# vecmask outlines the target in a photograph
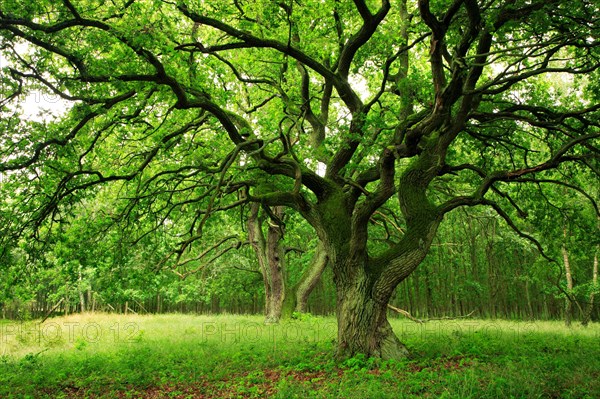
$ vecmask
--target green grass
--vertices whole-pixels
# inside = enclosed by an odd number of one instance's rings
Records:
[[[273,326],[263,325],[261,316],[212,316],[168,315],[150,316],[86,314],[48,320],[44,323],[0,323],[0,398],[374,398],[600,398],[600,325],[567,329],[560,322],[442,321],[419,325],[406,320],[393,320],[393,327],[412,352],[412,358],[396,362],[378,362],[357,356],[339,365],[332,360],[335,334],[335,319],[314,317]]]

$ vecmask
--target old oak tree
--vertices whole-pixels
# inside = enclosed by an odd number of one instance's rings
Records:
[[[188,214],[188,238],[181,242],[180,252],[202,235],[203,227],[213,214],[254,203],[266,210],[279,206],[300,214],[314,229],[333,270],[337,294],[338,356],[358,354],[395,359],[407,353],[386,319],[387,304],[396,287],[417,268],[426,255],[444,215],[462,206],[490,206],[523,237],[512,215],[526,216],[519,204],[518,185],[550,183],[569,185],[566,174],[559,173],[565,162],[598,175],[600,10],[596,1],[516,0],[409,0],[199,1],[183,0],[41,1],[4,0],[0,8],[0,47],[2,54],[1,173],[20,188],[13,192],[23,222],[20,232],[35,231],[44,220],[59,221],[71,204],[103,185],[116,184],[121,200],[131,203],[122,216],[130,217],[135,206],[154,206],[158,225],[167,226],[175,214]],[[369,245],[370,221],[376,211],[391,204],[398,209],[402,239],[382,251]],[[46,119],[25,118],[20,108],[26,95],[38,91],[58,96],[66,111]]]

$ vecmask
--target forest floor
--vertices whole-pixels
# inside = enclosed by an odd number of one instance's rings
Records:
[[[308,317],[275,325],[263,325],[261,316],[130,315],[85,314],[49,319],[43,323],[0,321],[0,398],[182,398],[442,398],[600,398],[600,324],[594,323],[586,328],[578,326],[567,328],[560,322],[519,322],[482,320],[436,321],[420,324],[402,319],[391,320],[395,330],[411,351],[411,357],[402,361],[380,362],[358,357],[337,364],[332,358],[336,326],[334,318]]]

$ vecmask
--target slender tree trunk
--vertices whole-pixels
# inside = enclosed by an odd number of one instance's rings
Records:
[[[564,264],[566,284],[566,292],[567,296],[565,299],[565,325],[570,326],[572,322],[572,301],[571,297],[573,290],[573,283],[571,267],[568,253],[566,245],[567,233],[567,229],[565,226],[563,230],[564,236],[564,241],[562,247],[563,264]]]
[[[65,310],[64,312],[65,316],[68,316],[70,311],[70,299],[69,297],[70,287],[68,283],[66,284],[65,293],[65,297],[64,295],[65,300],[64,302],[65,306]]]
[[[256,255],[263,280],[263,285],[265,292],[265,307],[264,311],[265,315],[270,314],[270,305],[271,289],[269,281],[268,268],[267,264],[268,260],[266,254],[266,242],[264,234],[262,230],[262,221],[259,217],[260,204],[252,204],[248,221],[248,234],[250,243]]]
[[[414,274],[412,282],[413,282],[413,290],[415,302],[415,306],[413,309],[413,313],[420,317],[421,313],[422,303],[421,297],[420,286],[420,281],[418,277],[418,274]]]
[[[478,261],[477,254],[477,239],[478,235],[473,225],[473,218],[467,216],[467,222],[466,227],[468,227],[469,252],[470,268],[470,275],[468,278],[472,281],[479,283],[480,282]],[[473,301],[469,306],[477,307],[480,315],[484,315],[483,305],[483,301],[480,294],[479,290],[473,290],[470,297],[471,297]]]
[[[598,260],[599,245],[597,245],[596,250],[594,255],[593,266],[592,289],[589,296],[588,302],[582,322],[582,326],[588,326],[593,311],[594,305],[595,294],[599,291],[598,278],[598,272],[599,258]]]
[[[496,234],[496,223],[494,220],[492,227],[491,236],[488,241],[486,247],[487,256],[488,264],[488,272],[487,276],[488,284],[488,291],[489,313],[492,318],[497,318],[496,293],[497,295],[496,278],[496,267],[494,246],[494,242]]]
[[[528,318],[533,321],[535,317],[531,299],[530,290],[529,285],[530,287],[529,279],[525,279],[525,291],[527,307]]]
[[[87,310],[88,310],[92,309],[91,311],[93,312],[93,301],[92,303],[93,291],[90,289],[92,288],[88,288],[86,292],[86,296]]]
[[[78,277],[78,288],[77,286],[79,298],[80,301],[81,313],[84,313],[86,310],[85,299],[84,292],[82,288],[83,284],[83,278],[81,270],[79,270]]]
[[[285,296],[284,255],[279,241],[283,238],[283,226],[279,223],[284,216],[283,207],[273,207],[271,210],[272,215],[279,220],[268,220],[267,234],[265,235],[262,228],[263,218],[259,217],[260,209],[260,204],[252,204],[248,221],[248,231],[250,243],[256,254],[263,279],[263,283],[265,291],[265,323],[277,323],[281,318]]]
[[[329,257],[322,242],[319,241],[312,259],[309,266],[304,271],[297,284],[291,288],[285,299],[288,303],[285,305],[291,311],[299,313],[306,313],[307,311],[308,298],[318,283],[328,263]]]
[[[436,314],[433,307],[432,290],[431,273],[429,269],[425,269],[425,279],[426,301],[426,307],[425,312],[422,314],[427,317],[431,317]]]
[[[296,291],[296,304],[295,311],[301,313],[306,313],[309,295],[310,295],[318,283],[328,262],[328,257],[325,251],[318,248],[322,245],[318,246],[315,256],[307,273],[302,277]]]
[[[281,318],[282,314],[283,303],[285,298],[285,261],[284,252],[280,242],[284,234],[283,229],[283,225],[277,224],[276,221],[268,220],[267,243],[267,265],[269,273],[271,290],[270,305],[270,312],[266,316],[265,323],[278,323]],[[284,215],[283,206],[273,207],[273,214],[281,221]]]

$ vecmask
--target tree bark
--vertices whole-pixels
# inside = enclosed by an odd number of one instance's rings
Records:
[[[589,323],[593,311],[595,295],[599,291],[598,278],[598,274],[599,258],[598,260],[599,245],[597,245],[596,250],[594,255],[593,266],[592,289],[589,295],[587,306],[585,310],[584,316],[582,320],[582,325],[586,327]]]
[[[529,286],[529,279],[525,279],[525,291],[527,307],[528,317],[531,320],[535,320],[534,313],[531,298]]]
[[[81,313],[85,313],[86,311],[86,307],[84,294],[83,287],[83,278],[81,268],[80,266],[78,273],[78,285],[77,287],[80,303],[81,310],[80,308]]]
[[[367,254],[365,237],[360,233],[367,233],[357,227],[349,235],[345,230],[355,216],[338,213],[325,218],[324,243],[332,265],[337,296],[336,310],[338,325],[338,336],[337,359],[344,359],[358,354],[385,359],[400,359],[408,355],[408,350],[395,335],[387,318],[387,305],[399,283],[406,279],[422,261],[430,246],[440,221],[434,214],[425,213],[417,216],[418,220],[410,221],[407,231],[400,244],[390,252],[371,259]],[[327,220],[335,218],[338,226],[332,227],[334,223],[326,224]],[[340,203],[337,207],[330,206],[326,209],[345,209]]]
[[[250,243],[256,254],[263,279],[263,283],[265,291],[265,323],[271,324],[280,322],[285,296],[284,263],[284,257],[283,250],[280,245],[280,240],[284,237],[283,226],[280,224],[284,214],[283,207],[277,206],[272,208],[271,212],[275,218],[280,220],[267,220],[268,225],[266,237],[261,226],[265,218],[259,217],[260,209],[260,204],[252,204],[248,221],[248,231]]]
[[[566,287],[565,310],[565,325],[570,326],[572,322],[572,300],[571,296],[573,291],[573,283],[571,267],[568,253],[566,245],[567,233],[567,229],[568,228],[564,227],[563,232],[564,237],[564,241],[561,250],[562,250],[563,262],[565,271]]]
[[[267,243],[267,263],[271,296],[270,299],[270,313],[266,314],[265,323],[277,323],[281,320],[283,304],[285,296],[285,278],[284,274],[285,270],[285,259],[283,249],[280,242],[284,235],[283,224],[278,224],[283,218],[285,209],[281,206],[277,206],[272,209],[273,214],[280,220],[268,220]]]
[[[320,279],[323,272],[328,263],[329,258],[325,249],[323,243],[319,242],[315,251],[315,253],[308,268],[306,269],[297,285],[294,287],[295,305],[294,311],[300,313],[307,313],[307,305],[309,296]]]
[[[337,293],[338,344],[337,355],[338,359],[348,358],[360,353],[370,357],[386,359],[398,359],[408,356],[408,350],[400,341],[395,334],[387,318],[387,302],[376,301],[371,294],[371,283],[366,275],[361,275],[345,284],[338,284]]]

